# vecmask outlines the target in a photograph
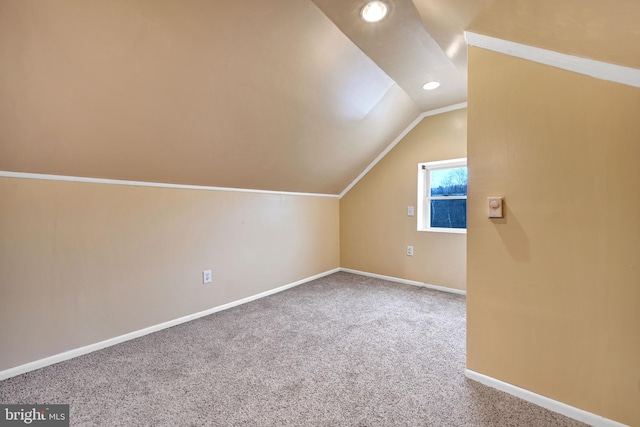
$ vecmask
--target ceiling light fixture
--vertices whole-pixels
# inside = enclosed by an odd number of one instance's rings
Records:
[[[440,86],[440,82],[436,81],[431,81],[426,83],[425,83],[422,88],[425,90],[433,90],[439,87]]]
[[[372,23],[377,22],[385,18],[389,11],[389,6],[385,2],[381,1],[370,1],[363,6],[360,13],[361,17],[364,21]]]

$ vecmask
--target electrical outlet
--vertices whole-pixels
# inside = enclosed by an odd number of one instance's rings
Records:
[[[203,272],[203,284],[207,284],[212,282],[212,274],[211,270],[206,270],[204,271]]]
[[[410,216],[414,216],[414,206],[408,206],[407,211],[407,215]]]
[[[414,252],[414,250],[413,246],[407,246],[407,256],[413,256]]]

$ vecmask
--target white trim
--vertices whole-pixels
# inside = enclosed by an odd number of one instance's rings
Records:
[[[450,293],[461,295],[466,295],[466,291],[458,289],[434,285],[428,284],[421,282],[388,276],[356,270],[345,268],[340,268],[340,271],[353,274],[369,277],[385,280],[393,282],[405,284],[415,286],[428,288],[434,290]]]
[[[428,111],[422,113],[402,131],[384,151],[373,160],[357,178],[353,181],[340,193],[339,198],[341,199],[380,161],[414,128],[425,118],[431,116],[445,113],[465,108],[466,108],[468,103],[464,102]]]
[[[74,182],[115,185],[164,188],[209,191],[234,192],[269,194],[281,195],[302,196],[321,197],[338,198],[338,195],[313,193],[304,193],[251,189],[220,187],[192,185],[162,183],[113,179],[82,177],[57,175],[4,171],[0,171],[0,177],[11,178],[44,180]]]
[[[459,167],[466,167],[468,162],[466,157],[461,158],[457,158],[444,160],[424,162],[418,164],[418,167],[422,168],[423,166],[427,169],[431,170],[436,169],[445,169]]]
[[[428,198],[431,200],[466,200],[467,198],[467,196],[432,196]]]
[[[460,103],[454,104],[424,112],[420,115],[423,119],[424,118],[441,114],[462,109],[467,108],[467,102]]]
[[[468,369],[466,369],[465,374],[467,378],[512,395],[552,411],[595,427],[628,427],[626,425],[580,409],[527,390]]]
[[[423,229],[419,229],[416,231],[423,232],[448,233],[451,234],[467,234],[467,229],[464,229],[446,228],[428,227]]]
[[[189,315],[136,331],[93,344],[85,346],[32,362],[2,371],[0,371],[0,381],[9,378],[93,352],[127,341],[187,322],[253,301],[300,285],[329,275],[340,271],[339,267],[331,270],[270,290],[200,312]]]
[[[524,59],[601,79],[640,88],[640,70],[633,68],[622,66],[553,51],[504,40],[471,32],[464,32],[467,44]]]

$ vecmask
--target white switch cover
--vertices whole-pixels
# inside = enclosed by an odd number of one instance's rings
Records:
[[[204,271],[203,272],[203,284],[207,284],[212,282],[212,274],[211,270],[206,270]]]
[[[408,206],[407,211],[407,215],[410,216],[414,216],[414,206]]]
[[[407,246],[407,256],[413,256],[413,248],[414,250],[413,246]]]
[[[503,218],[503,211],[504,197],[488,197],[487,202],[488,200],[488,218]]]

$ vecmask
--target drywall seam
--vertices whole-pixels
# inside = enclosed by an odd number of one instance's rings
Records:
[[[428,284],[421,282],[388,276],[356,270],[345,268],[340,268],[340,271],[359,275],[369,277],[400,283],[415,286],[423,287],[443,292],[451,293],[461,295],[466,295],[466,291],[458,289],[434,285]]]
[[[165,329],[184,323],[253,301],[303,284],[329,275],[341,270],[336,268],[286,285],[251,296],[206,310],[126,334],[96,343],[71,350],[52,356],[2,371],[0,371],[0,381],[9,378],[64,361],[109,347],[124,342]]]
[[[640,88],[640,70],[632,68],[557,52],[513,42],[471,32],[465,32],[465,39],[468,45],[474,46],[524,59],[604,80],[610,81]]]
[[[623,424],[583,410],[552,399],[532,392],[527,390],[468,369],[465,369],[465,375],[470,379],[479,382],[485,385],[510,394],[527,401],[552,411],[585,423],[595,427],[629,427]]]
[[[115,185],[164,188],[209,191],[238,192],[283,195],[319,197],[337,198],[340,196],[331,194],[307,193],[290,192],[250,189],[191,185],[135,181],[112,179],[83,177],[43,174],[5,171],[0,171],[0,177],[26,179],[74,182]]]
[[[445,113],[465,108],[466,108],[468,103],[464,102],[440,108],[421,113],[421,114],[402,131],[385,150],[368,165],[363,172],[342,191],[339,196],[340,199],[346,195],[365,175],[395,147],[405,136],[425,118],[431,116]]]

